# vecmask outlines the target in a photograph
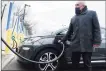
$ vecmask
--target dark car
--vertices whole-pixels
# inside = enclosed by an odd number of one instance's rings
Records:
[[[58,40],[60,40],[66,33],[68,29],[69,28],[66,28],[62,29],[52,33],[51,35],[44,36],[34,37],[30,37],[26,38],[24,42],[23,42],[21,47],[19,49],[18,53],[27,58],[32,60],[41,61],[46,62],[44,61],[49,61],[55,58],[57,58],[60,53],[61,53],[62,47],[58,42]],[[106,45],[105,47],[106,41],[106,30],[105,28],[101,28],[102,44],[101,43],[100,47],[94,49],[96,50],[93,52],[92,59],[92,66],[93,64],[96,65],[101,65],[105,64],[106,66]],[[69,55],[69,60],[66,60],[65,56],[65,52],[62,57],[58,60],[54,62],[46,64],[34,64],[37,70],[40,71],[47,71],[51,70],[55,71],[59,69],[59,67],[62,67],[60,66],[67,64],[65,65],[71,64],[71,58]],[[18,58],[18,60],[19,62],[28,64],[31,63],[20,58]],[[70,47],[67,45],[71,42],[67,41],[65,45],[65,48]],[[82,57],[80,63],[80,64],[84,63],[82,61]],[[71,53],[70,54],[71,56]]]

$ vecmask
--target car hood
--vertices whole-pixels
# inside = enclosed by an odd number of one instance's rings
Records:
[[[22,44],[23,45],[41,45],[48,44],[52,44],[55,38],[55,35],[47,35],[45,36],[37,36],[25,38],[25,39]]]

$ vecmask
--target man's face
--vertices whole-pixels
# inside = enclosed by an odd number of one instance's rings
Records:
[[[79,8],[81,11],[84,7],[84,4],[83,4],[79,2],[75,4],[75,8]]]

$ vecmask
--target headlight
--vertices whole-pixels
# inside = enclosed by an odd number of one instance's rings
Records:
[[[31,48],[27,47],[24,47],[21,49],[25,50],[29,50]]]

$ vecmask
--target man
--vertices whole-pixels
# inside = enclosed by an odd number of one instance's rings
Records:
[[[101,37],[100,26],[98,20],[97,15],[95,11],[87,10],[87,7],[84,2],[77,2],[75,5],[75,14],[76,14],[71,20],[71,21],[68,31],[65,36],[64,38],[63,36],[62,42],[64,42],[70,38],[71,38],[71,42],[70,47],[72,51],[72,64],[74,68],[78,67],[81,55],[82,55],[83,60],[84,64],[84,67],[87,68],[88,71],[91,71],[92,70],[91,61],[92,52],[94,47],[98,47],[101,43]]]

